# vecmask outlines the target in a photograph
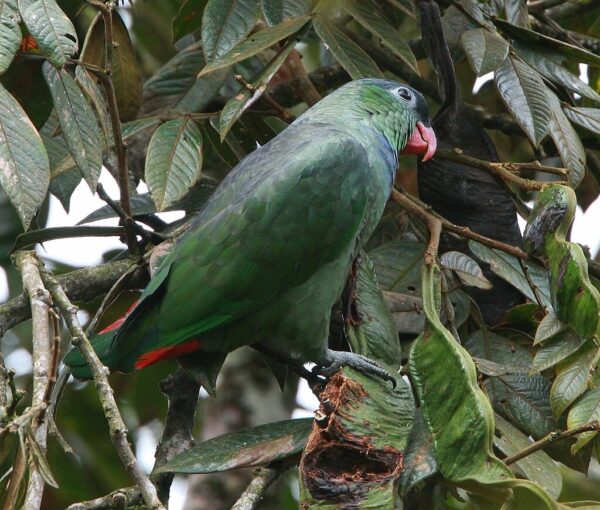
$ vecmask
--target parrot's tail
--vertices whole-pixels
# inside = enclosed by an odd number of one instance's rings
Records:
[[[107,332],[96,335],[92,339],[92,343],[95,351],[102,363],[110,368],[116,360],[112,360],[110,347],[117,330]],[[92,375],[91,371],[83,356],[78,348],[74,348],[64,357],[64,363],[70,367],[72,375],[79,379],[91,379]]]

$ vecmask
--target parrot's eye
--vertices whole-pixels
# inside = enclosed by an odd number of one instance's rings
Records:
[[[408,101],[409,101],[414,97],[409,89],[403,87],[399,87],[396,91],[397,94],[402,98]]]

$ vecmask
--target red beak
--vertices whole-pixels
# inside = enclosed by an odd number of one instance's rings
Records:
[[[437,142],[435,134],[432,128],[426,126],[420,121],[416,123],[416,127],[401,154],[413,154],[417,155],[424,154],[422,161],[424,162],[432,158],[436,152]]]

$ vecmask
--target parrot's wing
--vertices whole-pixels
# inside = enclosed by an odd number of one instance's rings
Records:
[[[252,153],[236,167],[215,193],[198,219],[165,260],[141,297],[140,303],[123,324],[113,348],[124,352],[140,351],[139,341],[145,343],[144,352],[179,344],[259,309],[283,291],[307,281],[322,265],[336,260],[356,239],[364,218],[371,175],[367,153],[362,145],[350,136],[328,127],[297,128],[291,127],[281,136]],[[153,315],[154,333],[144,338],[127,332],[136,329],[137,318],[149,314]]]

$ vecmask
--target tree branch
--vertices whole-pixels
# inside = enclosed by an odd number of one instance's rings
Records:
[[[124,288],[134,289],[143,287],[147,281],[148,275],[146,269],[135,260],[130,258],[108,262],[91,268],[80,269],[55,277],[71,301],[79,301],[88,302],[109,291],[116,281],[132,267],[136,267]],[[29,302],[24,293],[1,305],[0,306],[0,338],[11,328],[31,318],[31,310]]]
[[[111,439],[115,448],[124,466],[139,488],[146,505],[150,510],[165,510],[158,497],[155,487],[139,465],[132,451],[127,438],[127,429],[121,416],[112,391],[107,379],[107,369],[103,366],[83,330],[77,317],[77,308],[73,305],[56,279],[47,272],[43,270],[42,277],[54,300],[61,312],[71,334],[73,344],[78,347],[91,370],[96,388],[109,426]]]
[[[231,510],[255,510],[262,499],[266,491],[288,468],[278,469],[271,467],[264,467],[255,470],[253,478],[250,483],[236,502],[231,508]]]
[[[514,463],[535,452],[541,449],[550,443],[587,432],[596,432],[600,431],[600,421],[595,420],[588,423],[569,429],[562,431],[555,431],[550,433],[541,439],[533,443],[528,447],[514,455],[504,458],[503,462],[507,465]]]
[[[391,200],[405,209],[410,213],[419,217],[426,222],[430,222],[430,218],[438,219],[443,229],[463,237],[474,240],[489,247],[503,251],[512,255],[518,258],[526,259],[528,257],[526,253],[517,247],[498,241],[476,233],[472,231],[467,227],[455,225],[436,213],[428,206],[402,189],[392,189]]]
[[[52,303],[49,292],[45,288],[41,278],[38,259],[35,253],[30,251],[19,251],[15,256],[15,263],[22,276],[23,286],[30,300],[32,317],[32,350],[33,372],[32,408],[40,407],[40,411],[33,416],[31,420],[34,438],[41,451],[45,454],[47,435],[47,422],[40,420],[47,405],[47,400],[51,386],[51,370],[55,370],[56,364],[51,361],[57,354],[53,356],[50,342],[49,309]],[[35,463],[30,463],[28,484],[24,503],[22,509],[27,510],[35,510],[40,508],[45,482]]]

